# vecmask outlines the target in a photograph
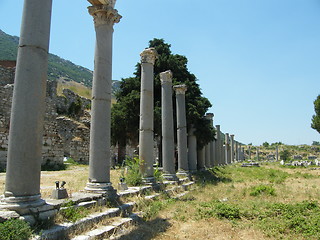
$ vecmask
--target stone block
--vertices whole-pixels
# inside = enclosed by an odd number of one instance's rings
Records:
[[[13,218],[19,218],[20,216],[17,212],[13,211],[0,211],[0,223]]]
[[[52,192],[51,198],[56,199],[63,199],[68,198],[68,194],[66,189],[62,188],[63,189],[54,189]]]

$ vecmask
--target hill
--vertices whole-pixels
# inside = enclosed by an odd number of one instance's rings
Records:
[[[48,79],[57,81],[58,80],[63,80],[62,82],[60,81],[61,84],[74,81],[74,82],[79,83],[91,89],[92,85],[93,72],[86,68],[75,64],[58,56],[53,54],[49,54],[48,63]],[[19,40],[18,36],[12,36],[3,32],[0,28],[0,60],[16,60],[17,56],[17,51]],[[112,80],[112,96],[119,89],[120,83],[116,80]]]

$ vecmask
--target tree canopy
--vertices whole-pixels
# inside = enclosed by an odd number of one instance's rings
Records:
[[[171,70],[173,74],[173,85],[182,84],[186,84],[188,89],[186,93],[186,113],[188,128],[192,125],[196,128],[195,133],[198,139],[198,144],[200,148],[209,142],[214,139],[214,130],[209,121],[204,116],[211,104],[209,100],[203,96],[195,75],[189,72],[187,66],[188,61],[186,57],[178,54],[173,54],[170,49],[171,45],[167,43],[162,39],[154,39],[149,42],[149,47],[154,47],[158,53],[158,58],[155,63],[154,70],[154,130],[155,136],[161,136],[161,84],[159,74],[164,71]],[[120,143],[124,144],[129,141],[134,144],[138,144],[139,126],[140,96],[141,70],[141,66],[138,62],[133,77],[121,79],[120,90],[116,94],[117,103],[113,105],[112,112],[112,144]],[[173,99],[174,115],[175,117],[175,99],[173,94]]]
[[[312,116],[312,120],[311,127],[320,133],[320,96],[319,94],[317,98],[314,102],[315,115]]]

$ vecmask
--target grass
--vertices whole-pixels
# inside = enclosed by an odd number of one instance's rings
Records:
[[[61,96],[63,91],[63,89],[69,89],[71,90],[80,96],[84,97],[88,99],[91,99],[91,94],[92,90],[89,88],[79,83],[72,81],[58,81],[57,90],[57,95]]]
[[[320,239],[320,208],[319,204],[320,194],[320,170],[283,168],[276,164],[270,164],[255,168],[243,168],[238,165],[214,168],[209,171],[199,172],[195,177],[197,184],[196,189],[180,199],[171,199],[165,196],[161,196],[151,201],[144,201],[140,195],[133,199],[139,203],[135,211],[144,213],[144,223],[132,229],[128,235],[133,239],[140,234],[146,234],[153,239],[225,239],[229,238],[238,239]],[[88,166],[80,165],[72,165],[65,171],[43,171],[41,178],[42,196],[50,196],[55,181],[66,181],[69,195],[74,192],[83,190],[87,182],[88,176]],[[65,213],[64,218],[74,222],[86,213],[79,208]],[[111,170],[111,181],[115,186],[123,174],[120,169]],[[4,175],[0,175],[0,184],[3,179]],[[97,207],[96,211],[104,211]]]

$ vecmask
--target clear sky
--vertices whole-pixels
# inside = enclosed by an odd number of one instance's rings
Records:
[[[200,1],[188,0],[118,0],[115,7],[123,17],[120,22],[114,26],[113,79],[119,80],[133,75],[135,65],[139,60],[139,53],[148,45],[148,41],[154,38],[162,38],[172,46],[172,52],[186,56],[189,60],[188,69],[197,76],[204,95],[210,100],[213,106],[209,111],[215,114],[214,122],[221,125],[222,132],[234,134],[237,141],[259,145],[266,141],[271,143],[280,141],[287,144],[310,144],[314,141],[320,141],[320,134],[310,127],[314,107],[313,102],[320,93],[320,0],[204,0]],[[88,1],[53,0],[50,52],[93,70],[93,59],[95,36],[92,18],[87,12]],[[0,0],[0,29],[9,34],[19,36],[23,0]]]

